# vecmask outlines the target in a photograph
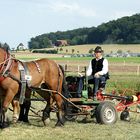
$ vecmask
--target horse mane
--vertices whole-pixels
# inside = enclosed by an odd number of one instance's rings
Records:
[[[4,49],[6,52],[9,52],[10,48],[8,44],[6,43],[2,44],[1,42],[0,44],[0,48]]]

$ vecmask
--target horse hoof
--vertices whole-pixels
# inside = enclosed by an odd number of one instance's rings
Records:
[[[18,119],[16,118],[15,117],[12,121],[14,124],[18,122]]]
[[[23,122],[28,123],[29,123],[29,120],[23,120]]]
[[[43,120],[44,125],[46,126],[50,123],[50,119],[45,119],[47,120]]]
[[[23,118],[19,117],[18,120],[20,122],[24,121],[23,120]]]
[[[5,123],[0,124],[0,129],[3,129],[9,127],[10,124],[7,122],[3,122]]]
[[[25,119],[21,118],[23,119],[19,118],[17,122],[22,122],[29,123],[29,120],[24,118]]]
[[[28,117],[24,117],[23,120],[23,122],[28,123],[29,123]]]
[[[57,127],[61,127],[65,125],[64,124],[60,122],[57,122],[55,126]]]

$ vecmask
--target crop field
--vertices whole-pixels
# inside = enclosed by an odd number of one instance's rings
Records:
[[[113,44],[105,44],[100,46],[103,48],[104,52],[104,53],[117,52],[119,50],[121,50],[123,52],[130,52],[135,53],[140,52],[140,44],[127,44],[123,45]],[[72,54],[72,50],[74,50],[73,54],[78,54],[76,53],[83,54],[88,54],[90,49],[93,49],[98,45],[94,44],[88,45],[87,43],[87,45],[83,45],[69,46],[54,48],[51,49],[58,49],[58,53],[63,54],[61,53],[66,54]],[[50,48],[47,48],[47,50],[50,50]]]
[[[56,117],[55,113],[51,113],[51,121],[48,126],[44,126],[42,122],[40,117],[35,116],[35,114],[30,111],[29,119],[30,123],[28,124],[20,122],[16,124],[11,123],[10,127],[0,131],[0,140],[31,140],[71,140],[106,140],[104,139],[111,140],[140,140],[140,114],[132,113],[130,115],[131,118],[129,122],[125,121],[121,121],[118,113],[118,120],[115,124],[111,125],[105,125],[97,124],[95,118],[91,118],[89,115],[85,121],[85,116],[80,116],[74,121],[69,121],[65,123],[65,126],[61,127],[55,127]],[[106,90],[107,93],[110,93],[115,90],[118,93],[125,93],[126,95],[135,94],[136,91],[140,91],[140,57],[131,57],[129,58],[108,58],[109,62],[110,79],[107,81]],[[64,66],[65,70],[67,71],[66,74],[73,74],[76,75],[78,74],[78,71],[84,74],[84,69],[88,66],[89,62],[92,58],[91,57],[75,58],[64,58],[62,54],[55,55],[41,54],[32,54],[30,52],[26,53],[15,53],[15,57],[26,61],[28,60],[32,60],[46,57],[47,58],[52,59],[58,63]],[[120,49],[126,51],[130,50],[134,52],[140,52],[140,45],[126,45],[128,46],[125,50],[123,46],[114,45],[113,51]],[[33,102],[32,100],[32,105],[35,109],[36,112],[40,110],[44,109],[45,105],[43,102]],[[12,120],[12,113],[9,109],[7,113],[10,121]],[[112,51],[111,48],[105,49],[108,45],[104,45],[103,49],[108,51]],[[82,52],[81,48],[78,50]],[[90,46],[95,47],[94,45]],[[69,71],[73,71],[72,73]]]

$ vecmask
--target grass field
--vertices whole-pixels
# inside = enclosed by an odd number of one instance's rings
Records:
[[[53,140],[94,140],[140,140],[140,136],[139,132],[140,128],[140,114],[131,113],[131,118],[130,122],[124,122],[120,120],[118,114],[118,120],[116,124],[112,125],[103,125],[97,124],[95,119],[88,117],[87,121],[85,122],[82,121],[85,116],[79,116],[75,122],[66,122],[65,127],[54,127],[56,122],[56,117],[53,112],[51,115],[51,122],[48,127],[44,127],[40,117],[36,117],[30,116],[29,118],[30,124],[20,123],[15,125],[11,124],[10,127],[0,131],[0,140],[10,140],[8,139],[15,140]],[[126,94],[133,94],[137,91],[140,91],[140,76],[137,72],[137,67],[140,63],[140,58],[109,58],[110,70],[111,78],[107,81],[106,92],[110,93],[112,90],[116,90],[118,92],[126,92]],[[24,60],[28,60],[42,58],[46,57],[54,60],[58,63],[63,64],[67,64],[73,67],[73,65],[77,68],[78,65],[82,66],[87,66],[91,58],[62,58],[62,54],[56,55],[39,54],[23,53],[15,53],[16,57]],[[103,49],[107,51],[114,51],[119,49],[128,51],[129,49],[133,52],[140,52],[140,45],[129,45],[123,46],[119,45],[113,45],[108,48],[109,45],[103,45]],[[41,102],[32,102],[32,106],[36,108],[36,111],[43,109],[45,105]],[[9,110],[7,113],[11,121],[11,113]],[[95,45],[89,45],[89,47],[95,47]],[[81,54],[83,50],[79,49],[79,51]],[[135,71],[131,70],[133,66]],[[30,111],[30,115],[34,115],[31,113]],[[86,52],[86,50],[83,51]],[[126,47],[128,48],[123,48]]]

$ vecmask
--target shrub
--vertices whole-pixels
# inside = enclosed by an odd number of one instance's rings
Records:
[[[57,54],[59,52],[56,50],[33,50],[32,53],[42,53],[53,54]]]

